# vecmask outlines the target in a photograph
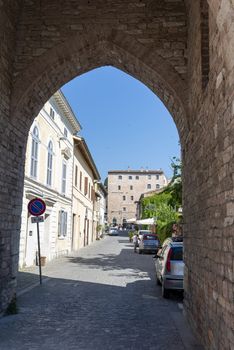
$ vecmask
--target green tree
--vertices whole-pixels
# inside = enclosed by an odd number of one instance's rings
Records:
[[[172,160],[171,166],[173,170],[173,175],[172,179],[166,188],[161,191],[160,193],[156,193],[149,197],[143,198],[141,202],[142,212],[142,218],[156,217],[157,221],[157,231],[162,242],[166,237],[171,236],[173,224],[181,222],[181,215],[177,210],[182,207],[182,188],[181,173],[182,167],[180,159],[174,157]]]

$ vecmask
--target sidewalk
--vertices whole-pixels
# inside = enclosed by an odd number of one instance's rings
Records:
[[[29,267],[19,270],[17,276],[17,289],[16,293],[18,297],[19,296],[25,293],[31,289],[39,285],[40,283],[39,270],[39,266],[31,266],[33,267]],[[62,262],[66,262],[67,256],[66,256],[64,257],[57,258],[51,261],[46,263],[46,265],[41,267],[42,275],[42,284],[47,282],[50,278],[48,275],[52,275],[54,271],[58,269]]]

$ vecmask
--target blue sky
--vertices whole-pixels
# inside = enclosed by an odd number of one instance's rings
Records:
[[[171,177],[172,173],[170,165],[172,157],[180,155],[179,136],[173,120],[170,114],[162,103],[155,94],[139,81],[117,69],[110,67],[103,67],[91,71],[80,76],[74,79],[67,84],[63,86],[62,90],[82,126],[82,130],[80,135],[84,137],[98,169],[103,182],[107,176],[108,170],[125,170],[129,167],[134,170],[143,168],[164,170],[167,177]]]

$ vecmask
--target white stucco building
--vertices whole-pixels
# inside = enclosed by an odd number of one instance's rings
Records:
[[[98,222],[98,217],[99,215],[96,210],[96,200],[95,189],[96,185],[100,180],[100,176],[84,138],[76,136],[74,136],[74,158],[73,181],[73,206],[72,210],[73,216],[73,222],[72,249],[76,250],[93,242],[96,238],[96,229]]]
[[[72,234],[72,189],[73,167],[73,135],[80,131],[81,127],[64,96],[61,91],[57,91],[45,105],[33,122],[29,134],[26,153],[25,174],[22,217],[20,244],[19,267],[30,266],[36,264],[37,254],[37,239],[36,224],[31,223],[31,215],[29,215],[27,208],[28,203],[32,198],[39,197],[45,201],[46,205],[46,211],[44,215],[44,222],[39,224],[40,228],[41,251],[41,255],[46,257],[47,261],[64,254],[71,250]]]

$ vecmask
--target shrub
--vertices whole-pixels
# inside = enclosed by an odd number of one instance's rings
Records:
[[[16,297],[15,295],[12,299],[5,312],[5,316],[17,314],[18,312],[18,308],[16,298]]]

